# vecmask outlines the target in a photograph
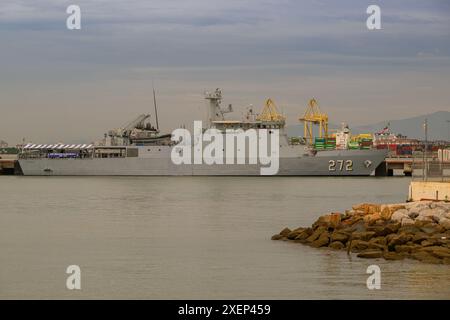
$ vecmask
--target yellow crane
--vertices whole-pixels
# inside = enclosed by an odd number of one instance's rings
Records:
[[[310,143],[308,144],[313,144],[313,125],[319,125],[319,138],[328,138],[328,114],[322,113],[316,100],[314,98],[309,101],[309,104],[303,117],[302,116],[299,120],[304,123],[304,138]]]
[[[265,106],[262,112],[257,118],[258,121],[271,122],[283,122],[285,121],[285,117],[281,114],[279,113],[277,108],[275,104],[272,99],[271,100],[270,98],[266,100]]]

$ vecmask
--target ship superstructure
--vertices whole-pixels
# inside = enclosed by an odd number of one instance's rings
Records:
[[[189,164],[175,164],[170,157],[180,143],[171,140],[172,134],[163,134],[149,122],[150,115],[143,114],[121,128],[110,130],[100,142],[90,144],[70,145],[60,143],[43,145],[29,143],[24,146],[19,157],[20,166],[24,175],[127,175],[132,176],[171,175],[260,175],[261,164],[248,161],[244,163],[220,164],[193,163]],[[204,94],[207,102],[206,117],[206,129],[213,128],[226,135],[228,129],[240,129],[244,131],[255,129],[279,130],[279,169],[276,175],[309,176],[352,176],[371,175],[386,156],[385,150],[363,150],[335,149],[318,150],[308,145],[290,143],[285,131],[285,117],[279,113],[274,102],[269,98],[261,114],[255,114],[253,108],[249,108],[242,120],[229,120],[224,115],[233,112],[232,104],[225,108],[221,107],[222,91],[218,89]],[[191,149],[195,150],[196,142],[192,141]]]

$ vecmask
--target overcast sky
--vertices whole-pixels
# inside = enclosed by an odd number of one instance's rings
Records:
[[[181,124],[190,125],[204,116],[203,90],[222,87],[226,104],[233,103],[236,111],[234,117],[240,118],[245,107],[251,104],[261,109],[266,98],[271,97],[288,117],[288,124],[294,124],[304,111],[308,100],[314,96],[333,123],[347,122],[356,125],[409,117],[440,110],[450,110],[450,0],[337,1],[333,0],[126,0],[10,0],[0,2],[0,139],[15,144],[23,139],[37,143],[88,142],[98,139],[109,129],[123,125],[139,114],[153,112],[151,87],[154,80],[158,95],[160,123],[163,131],[170,131]],[[382,30],[369,31],[366,27],[366,9],[371,4],[379,4],[382,12]],[[74,3],[81,7],[82,30],[66,29],[66,7]]]

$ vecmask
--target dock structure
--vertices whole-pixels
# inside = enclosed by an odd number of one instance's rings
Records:
[[[12,175],[17,173],[18,169],[18,156],[19,150],[16,148],[7,147],[4,147],[0,148],[0,175]]]
[[[382,162],[376,170],[375,176],[390,176],[399,175],[398,172],[402,172],[406,176],[412,176],[413,172],[413,168],[415,168],[417,173],[423,171],[424,163],[428,164],[430,171],[431,176],[445,176],[450,173],[450,160],[440,160],[436,157],[432,156],[426,158],[409,156],[388,156],[383,163]],[[397,173],[397,174],[394,174],[394,169]]]
[[[450,202],[450,162],[448,158],[444,158],[441,153],[439,157],[431,160],[427,159],[424,161],[414,161],[412,164],[412,180],[409,187],[409,194],[408,201],[421,201],[426,200]]]
[[[409,188],[409,201],[421,201],[426,200],[441,201],[445,201],[450,202],[450,182],[444,181],[411,181]]]
[[[404,176],[411,176],[412,172],[413,158],[409,157],[389,157],[376,169],[375,176],[394,176],[394,170],[402,171]]]

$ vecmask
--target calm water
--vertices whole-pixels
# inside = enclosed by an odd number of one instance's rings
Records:
[[[450,298],[450,267],[441,265],[428,265],[409,260],[403,261],[366,260],[353,257],[349,259],[345,252],[337,252],[326,249],[314,249],[298,244],[270,240],[271,235],[286,227],[308,226],[321,214],[332,211],[341,211],[356,203],[364,201],[383,202],[403,202],[406,198],[409,180],[405,178],[329,178],[265,177],[244,178],[234,177],[147,177],[143,178],[83,177],[12,177],[2,176],[0,182],[0,298],[167,298],[171,299],[218,298],[276,298],[294,299],[317,298]],[[82,272],[82,291],[70,291],[66,289],[66,267],[73,264],[80,265]],[[371,264],[378,264],[382,272],[382,290],[370,291],[366,288],[366,268]]]

